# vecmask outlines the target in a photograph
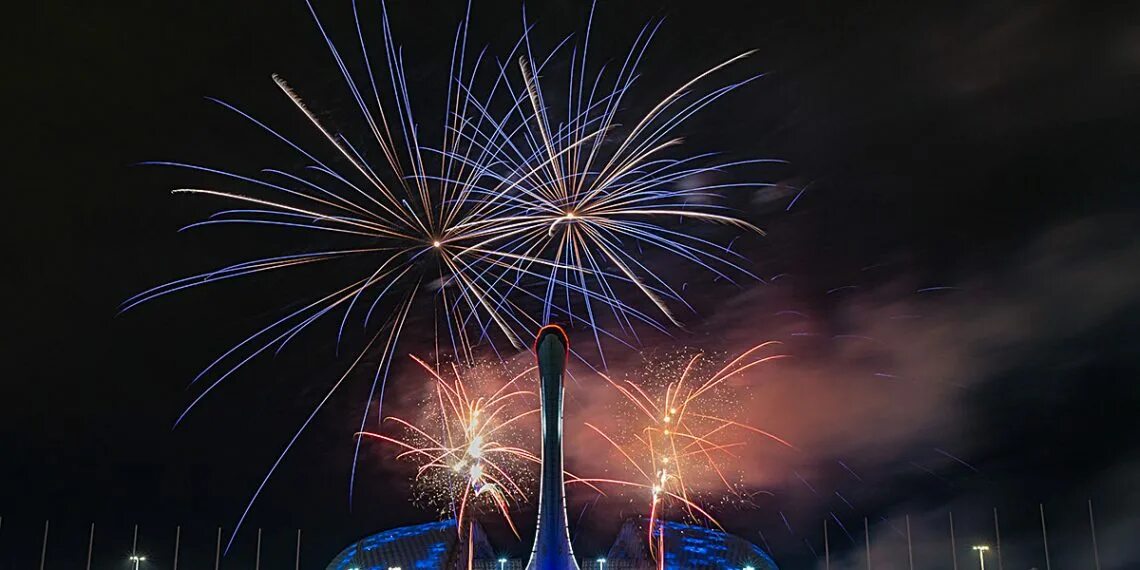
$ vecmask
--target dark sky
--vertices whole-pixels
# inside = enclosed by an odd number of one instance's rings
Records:
[[[1140,12],[1124,3],[973,1],[924,6],[914,2],[708,2],[608,3],[599,8],[592,50],[618,57],[649,17],[667,18],[645,64],[647,98],[738,52],[758,49],[746,65],[769,76],[720,102],[682,130],[689,143],[742,156],[780,157],[790,165],[749,173],[787,186],[740,201],[746,217],[770,232],[740,245],[762,277],[787,277],[738,290],[698,272],[673,276],[702,286],[687,330],[669,343],[731,350],[743,340],[811,330],[826,339],[870,335],[886,347],[870,351],[823,341],[791,346],[806,364],[789,369],[774,422],[814,443],[808,464],[819,486],[837,485],[831,464],[841,456],[858,465],[864,480],[845,522],[857,526],[868,515],[882,567],[902,568],[891,527],[911,513],[930,567],[944,565],[942,516],[953,507],[966,540],[986,536],[992,506],[1008,512],[1009,568],[1044,566],[1034,537],[1038,502],[1055,512],[1054,563],[1087,564],[1086,498],[1097,502],[1104,568],[1140,566],[1140,494],[1140,421],[1140,331],[1140,198]],[[0,392],[0,568],[29,568],[38,555],[43,519],[52,519],[50,560],[60,567],[81,558],[89,522],[98,524],[97,551],[105,568],[120,568],[134,522],[155,558],[172,548],[174,524],[184,524],[184,564],[206,564],[217,525],[230,527],[299,421],[347,362],[327,334],[313,334],[276,358],[258,360],[173,432],[170,426],[195,393],[184,388],[201,367],[305,291],[284,276],[191,291],[116,317],[118,303],[146,287],[246,257],[264,243],[252,231],[175,232],[209,213],[211,204],[168,194],[190,178],[181,172],[131,166],[144,160],[176,160],[236,168],[297,167],[297,159],[203,98],[221,96],[275,125],[297,125],[300,119],[270,81],[271,72],[324,95],[320,106],[332,112],[351,103],[302,1],[50,3],[39,4],[8,88],[19,100],[6,112],[16,153],[7,170],[7,232],[16,257],[8,274],[7,373]],[[357,403],[365,384],[342,393],[298,445],[254,507],[227,565],[251,559],[256,527],[265,527],[267,568],[291,561],[293,529],[305,528],[305,565],[316,568],[360,534],[432,517],[407,506],[399,471],[366,461],[358,497],[349,511],[346,486]],[[754,541],[762,531],[779,562],[791,566],[810,564],[804,537],[819,548],[818,521],[837,508],[834,498],[814,497],[787,474],[767,482],[779,497],[754,512],[728,516],[730,529]],[[391,2],[396,32],[414,63],[410,86],[435,102],[460,9],[445,2]],[[475,5],[473,37],[500,46],[518,36],[519,3],[480,2]],[[581,30],[588,4],[561,0],[528,7],[540,42]],[[882,388],[851,371],[874,371],[883,358],[922,388]],[[324,2],[318,7],[335,28],[351,22],[350,2]],[[841,377],[861,395],[844,403],[828,397]],[[794,327],[771,316],[790,307],[810,316]],[[896,327],[890,316],[920,312],[921,324]],[[968,469],[933,450],[950,450],[973,467]],[[783,510],[793,519],[793,534],[772,513]],[[963,386],[951,391],[928,389],[933,381]],[[789,210],[794,190],[811,184]]]

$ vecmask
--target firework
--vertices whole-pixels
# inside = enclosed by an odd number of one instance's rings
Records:
[[[498,146],[495,153],[497,185],[478,192],[489,201],[518,200],[516,212],[495,222],[509,226],[510,232],[489,238],[485,243],[496,242],[509,234],[513,250],[525,252],[509,261],[510,268],[528,274],[543,273],[540,292],[527,294],[542,301],[544,323],[557,314],[592,331],[604,367],[601,338],[614,336],[598,323],[600,314],[608,311],[619,329],[635,336],[635,322],[665,330],[658,318],[624,299],[626,290],[648,301],[671,323],[679,324],[667,300],[687,305],[680,292],[644,260],[645,249],[658,249],[732,282],[734,274],[755,278],[739,264],[743,258],[731,250],[693,234],[689,222],[707,222],[731,225],[749,232],[763,232],[715,203],[714,191],[730,188],[758,188],[769,184],[753,182],[711,184],[702,181],[707,175],[750,164],[782,161],[764,159],[717,161],[713,153],[680,154],[671,151],[683,143],[675,131],[702,108],[762,75],[707,89],[705,80],[751,54],[743,53],[699,74],[665,96],[644,115],[621,117],[639,72],[638,67],[660,22],[643,27],[616,75],[608,79],[604,67],[591,77],[587,64],[590,24],[581,47],[576,46],[570,58],[568,87],[563,97],[552,100],[545,95],[538,73],[545,61],[535,58],[529,35],[524,33],[526,51],[518,60],[521,85],[508,84],[517,105],[506,117],[509,144]],[[546,261],[545,267],[534,267],[536,258]],[[624,130],[618,126],[623,122],[634,126]]]
[[[522,386],[532,384],[529,377],[536,368],[530,367],[516,373],[509,371],[506,363],[487,364],[473,367],[456,364],[438,371],[422,360],[412,356],[433,387],[422,408],[420,417],[409,420],[390,415],[383,420],[394,427],[393,433],[361,432],[359,436],[378,439],[399,449],[397,459],[411,461],[417,466],[413,483],[420,497],[431,506],[457,518],[461,532],[472,513],[490,509],[499,513],[517,535],[517,531],[510,513],[514,506],[527,502],[533,493],[535,465],[541,460],[533,451],[534,426],[525,420],[538,414],[537,393]]]
[[[698,93],[701,82],[745,55],[716,66],[666,96],[612,147],[608,143],[656,25],[643,29],[611,86],[603,89],[603,73],[586,89],[587,38],[571,55],[571,86],[563,102],[544,97],[538,76],[564,44],[539,57],[532,47],[525,20],[523,37],[501,59],[468,51],[467,18],[459,24],[454,41],[440,139],[434,146],[424,143],[407,84],[408,70],[385,11],[381,16],[382,48],[370,51],[357,5],[353,2],[356,62],[337,46],[310,4],[310,11],[354,103],[352,126],[367,137],[345,136],[330,121],[308,107],[297,90],[276,74],[272,81],[311,128],[309,139],[292,139],[229,103],[213,100],[270,135],[266,139],[303,159],[304,167],[293,171],[272,168],[243,173],[178,162],[146,163],[189,169],[215,179],[221,185],[177,189],[174,193],[219,199],[236,204],[188,227],[249,224],[268,230],[288,230],[345,243],[244,261],[149,289],[123,302],[123,310],[169,294],[210,283],[301,267],[322,267],[328,286],[305,294],[288,313],[245,338],[211,362],[194,380],[204,385],[175,423],[179,422],[221,383],[259,355],[283,348],[318,321],[336,321],[338,347],[350,325],[369,331],[357,359],[327,391],[293,436],[259,486],[236,525],[235,534],[270,477],[314,417],[370,351],[379,354],[359,426],[363,432],[372,402],[382,402],[392,361],[414,315],[433,312],[437,352],[448,351],[467,363],[475,360],[478,346],[507,342],[522,351],[527,333],[550,321],[555,313],[592,330],[600,353],[602,338],[636,337],[635,322],[663,328],[656,318],[624,299],[630,286],[676,323],[667,301],[684,301],[679,293],[629,251],[647,246],[696,263],[725,278],[741,258],[726,248],[689,233],[686,227],[666,227],[664,220],[715,222],[757,231],[705,199],[717,189],[758,184],[692,184],[693,177],[758,161],[721,162],[710,166],[711,153],[669,158],[665,153],[681,141],[672,133],[694,113],[753,78]],[[562,126],[554,129],[549,109],[564,102],[569,112]],[[608,332],[595,316],[610,311],[622,332]],[[360,447],[357,443],[349,485],[350,502]],[[519,59],[518,75],[505,63]]]
[[[494,80],[483,101],[477,100],[473,85],[483,56],[468,58],[466,19],[458,28],[451,64],[443,136],[436,150],[421,143],[406,80],[406,68],[385,13],[382,18],[383,56],[371,59],[362,30],[361,15],[352,4],[365,76],[354,76],[310,4],[309,8],[360,114],[356,122],[372,135],[368,148],[358,148],[307,106],[298,93],[276,74],[272,80],[312,128],[321,151],[297,142],[227,102],[213,100],[266,132],[273,141],[298,154],[307,164],[297,172],[269,168],[252,175],[178,162],[147,163],[188,169],[212,176],[237,189],[183,188],[174,193],[225,199],[237,204],[187,228],[228,224],[252,224],[263,228],[307,232],[315,237],[349,240],[345,247],[285,254],[245,261],[155,287],[125,300],[122,310],[195,286],[304,266],[322,266],[331,284],[281,317],[240,341],[203,369],[193,381],[206,384],[177,419],[176,425],[222,382],[259,355],[282,348],[319,320],[338,319],[338,347],[350,322],[374,331],[349,369],[329,389],[291,439],[253,495],[236,527],[241,525],[260,492],[302,432],[368,352],[380,352],[359,425],[363,431],[371,404],[378,399],[382,407],[389,370],[414,308],[423,305],[436,314],[435,341],[468,362],[473,361],[475,347],[496,333],[520,350],[526,347],[520,339],[540,323],[515,307],[509,294],[517,285],[503,273],[524,274],[501,260],[519,258],[507,238],[497,239],[511,228],[499,222],[519,206],[507,193],[498,201],[471,197],[489,173],[490,154],[497,143],[475,144],[494,123],[485,110],[502,81]],[[350,502],[360,448],[357,443],[349,485]],[[546,267],[547,261],[527,257],[527,266]],[[484,110],[477,118],[468,115],[474,108]],[[378,164],[364,157],[380,156]]]
[[[652,363],[647,373],[638,378],[618,380],[602,375],[610,387],[620,394],[622,406],[617,429],[605,429],[590,421],[586,426],[611,446],[633,477],[629,479],[585,479],[599,485],[633,489],[646,501],[651,551],[655,550],[654,536],[659,543],[663,519],[674,513],[720,526],[715,517],[702,504],[705,496],[720,495],[743,496],[742,475],[734,451],[746,445],[750,437],[763,437],[781,446],[794,449],[792,444],[774,434],[738,421],[740,393],[728,385],[731,379],[752,368],[786,356],[770,353],[778,342],[767,342],[751,348],[725,364],[717,366],[702,353],[684,354]]]

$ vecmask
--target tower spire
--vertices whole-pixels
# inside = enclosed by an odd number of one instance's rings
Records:
[[[542,466],[538,513],[538,521],[533,549],[526,570],[579,570],[572,552],[568,529],[564,492],[562,424],[564,375],[569,346],[568,337],[564,330],[556,325],[547,325],[538,331],[535,343],[539,371],[542,427]]]

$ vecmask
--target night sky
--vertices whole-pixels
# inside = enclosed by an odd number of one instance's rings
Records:
[[[648,56],[635,110],[722,59],[755,48],[745,71],[769,75],[717,103],[681,129],[688,145],[746,157],[777,157],[789,163],[746,171],[778,187],[734,195],[733,205],[769,234],[743,238],[736,245],[764,281],[734,286],[678,263],[669,278],[689,285],[695,310],[672,338],[646,336],[646,350],[689,346],[729,352],[768,338],[785,340],[792,358],[759,387],[748,419],[797,439],[806,455],[791,458],[745,453],[757,487],[775,492],[750,511],[723,513],[728,530],[770,548],[784,567],[811,567],[823,517],[835,511],[862,543],[862,517],[869,517],[877,568],[905,568],[897,530],[909,513],[922,567],[949,567],[945,516],[953,508],[960,544],[991,540],[993,507],[1000,508],[1006,568],[1044,567],[1037,504],[1048,509],[1052,563],[1059,568],[1091,567],[1086,499],[1095,502],[1103,568],[1140,568],[1140,359],[1140,137],[1140,10],[1125,3],[970,1],[920,7],[916,2],[707,2],[610,2],[599,5],[591,50],[618,59],[648,18],[666,18]],[[8,162],[6,240],[16,254],[7,276],[6,376],[0,393],[0,568],[31,568],[38,558],[44,519],[52,520],[48,568],[80,564],[90,522],[95,521],[97,568],[123,568],[134,522],[154,567],[167,567],[176,524],[183,525],[183,564],[207,566],[217,526],[230,528],[296,426],[355,355],[335,352],[335,328],[315,329],[277,356],[257,359],[171,431],[172,423],[197,393],[186,385],[215,356],[311,293],[312,276],[281,274],[193,290],[117,315],[122,300],[153,285],[302,242],[253,228],[176,232],[212,212],[217,203],[168,193],[198,180],[185,172],[135,165],[145,160],[175,160],[238,169],[303,166],[296,156],[203,97],[222,97],[295,134],[308,127],[269,79],[272,72],[317,95],[313,106],[332,113],[353,104],[302,1],[210,2],[40,3],[7,86],[18,98],[6,111],[16,155]],[[318,569],[354,538],[386,528],[431,520],[435,514],[408,506],[405,469],[366,455],[351,510],[347,490],[353,439],[368,382],[357,382],[336,396],[271,480],[222,567],[251,566],[257,527],[264,527],[264,568],[291,564],[295,529],[305,529],[304,566]],[[395,30],[412,63],[409,81],[428,118],[440,104],[459,3],[390,1]],[[476,2],[472,40],[499,48],[517,38],[522,17],[519,2]],[[560,1],[528,5],[537,40],[548,45],[583,27],[589,3]],[[584,518],[578,553],[590,556],[607,542],[616,508],[603,505]],[[320,2],[322,16],[351,43],[351,2]],[[833,527],[833,554],[852,568],[861,564],[861,551]],[[568,397],[567,418],[590,407],[589,388]],[[568,468],[586,455],[568,430]],[[861,482],[835,468],[839,459],[853,467]],[[713,229],[708,235],[726,243],[735,233]],[[583,508],[571,498],[572,523]],[[841,488],[851,508],[831,494]]]

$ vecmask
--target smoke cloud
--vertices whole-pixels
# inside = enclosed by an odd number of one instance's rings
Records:
[[[1009,380],[1034,370],[1068,366],[1095,358],[1098,348],[1068,341],[1106,334],[1140,309],[1140,273],[1121,269],[1140,266],[1140,247],[1127,218],[1110,216],[1065,223],[1027,241],[1015,257],[1020,262],[1003,267],[980,267],[950,285],[931,287],[903,273],[810,296],[797,289],[793,275],[740,293],[684,338],[655,340],[645,353],[609,363],[611,377],[637,376],[654,355],[688,346],[729,358],[767,339],[779,341],[778,351],[790,357],[759,366],[733,379],[731,390],[741,398],[740,420],[792,441],[799,450],[792,452],[761,437],[742,437],[748,444],[732,453],[746,488],[768,492],[747,512],[717,512],[730,530],[751,534],[757,520],[776,520],[771,533],[822,550],[819,522],[832,513],[843,520],[856,543],[862,544],[862,516],[871,517],[872,556],[898,561],[900,534],[906,512],[911,515],[914,548],[928,555],[940,550],[948,557],[946,514],[1018,481],[991,481],[985,465],[1016,461],[1015,452],[994,449],[984,430],[994,427],[983,415],[1004,399],[1025,399],[1033,380]],[[612,421],[623,404],[619,393],[580,369],[567,389],[567,469],[613,475],[625,461],[583,423]],[[1067,515],[1080,511],[1083,501],[1135,475],[1135,445],[1125,448],[1121,462],[1096,467],[1088,486],[1027,499],[1015,507],[1033,511],[1037,501],[1068,501]],[[1029,418],[1065,413],[1066,395],[1081,378],[1062,376],[1030,398]],[[630,513],[647,502],[634,490],[590,504],[596,513]],[[1134,514],[1104,522],[1103,539],[1125,546],[1118,529],[1135,528]],[[1006,553],[1018,552],[1040,538],[1011,526]],[[1116,549],[1102,561],[1107,569],[1138,559],[1135,552]],[[858,548],[844,554],[850,567],[865,565]],[[924,501],[911,501],[902,490],[927,488]],[[833,526],[834,537],[852,547],[843,530]],[[1089,553],[1074,547],[1073,561]],[[717,481],[700,481],[697,486],[715,488]],[[969,506],[985,515],[989,507]]]

